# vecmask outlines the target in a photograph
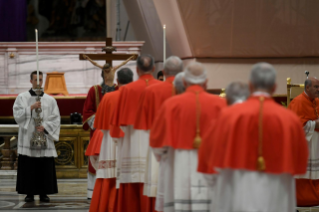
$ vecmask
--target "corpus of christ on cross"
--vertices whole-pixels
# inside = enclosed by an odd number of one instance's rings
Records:
[[[102,48],[102,51],[105,51],[105,54],[85,54],[87,56],[93,60],[103,60],[110,65],[111,68],[112,66],[112,61],[115,60],[126,60],[130,57],[133,56],[137,57],[139,55],[135,54],[112,54],[113,51],[116,51],[116,48],[112,46],[112,38],[106,38],[106,46]],[[83,56],[84,54],[80,54],[79,57],[80,60],[85,60],[85,58]]]

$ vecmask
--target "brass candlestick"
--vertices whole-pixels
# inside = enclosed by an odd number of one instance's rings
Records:
[[[45,132],[39,132],[36,128],[34,133],[33,131],[33,135],[31,139],[31,149],[37,149],[35,150],[45,149],[47,148],[47,144],[46,137],[44,133]],[[41,111],[42,113],[42,109],[40,108],[37,108],[35,109],[36,115],[37,116],[33,118],[35,123],[35,127],[41,126],[42,124],[43,119],[40,116]],[[34,92],[37,94],[36,101],[40,101],[40,95],[42,94],[43,90],[38,84]]]

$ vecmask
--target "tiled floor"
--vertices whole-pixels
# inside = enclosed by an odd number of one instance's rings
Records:
[[[35,202],[31,203],[25,203],[24,201],[25,195],[20,195],[16,193],[15,189],[16,179],[0,179],[0,212],[5,211],[17,211],[22,212],[29,211],[27,212],[33,211],[42,212],[46,211],[63,212],[89,212],[90,201],[86,199],[87,179],[58,179],[58,187],[59,193],[55,195],[49,195],[50,199],[51,199],[50,203],[44,203],[39,201],[39,197],[35,195]],[[319,212],[319,207],[313,207],[311,208],[296,208],[301,212]]]
[[[39,201],[39,197],[35,195],[35,202],[29,203],[24,202],[25,195],[21,195],[17,194],[15,190],[15,186],[16,180],[12,179],[0,179],[0,212],[5,211],[29,211],[27,212],[34,211],[40,212],[45,211],[66,212],[78,211],[76,212],[87,212],[90,205],[90,201],[86,199],[87,179],[64,179],[58,180],[58,187],[59,193],[55,195],[49,195],[50,199],[51,199],[50,203],[44,203]]]

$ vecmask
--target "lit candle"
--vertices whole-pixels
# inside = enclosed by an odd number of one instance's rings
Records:
[[[39,68],[38,53],[38,33],[37,29],[35,29],[36,41],[36,53],[37,67],[37,85],[39,85]]]
[[[166,25],[164,25],[163,28],[163,63],[165,63],[166,57]]]

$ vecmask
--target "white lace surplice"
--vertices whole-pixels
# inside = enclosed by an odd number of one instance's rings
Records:
[[[146,168],[144,181],[143,194],[150,197],[156,197],[157,191],[158,176],[159,164],[154,155],[150,147],[149,146],[149,139],[150,131],[148,130],[140,130],[141,136],[141,138],[147,142],[148,142],[147,159],[146,164]]]
[[[290,212],[295,211],[296,202],[295,189],[295,180],[293,176],[289,174],[269,174],[261,172],[240,170],[222,169],[216,177],[216,182],[213,188],[214,191],[212,197],[211,211],[215,212],[233,212],[244,211],[251,212],[255,211],[262,212]]]
[[[210,207],[211,197],[211,190],[208,186],[203,174],[197,172],[197,167],[198,159],[197,150],[185,150],[168,148],[167,156],[164,160],[160,159],[163,164],[164,173],[161,173],[161,177],[158,182],[164,184],[164,205],[163,212],[184,211],[209,211]],[[156,210],[161,209],[161,199],[159,198],[156,203]],[[160,157],[158,149],[152,149],[159,159]],[[161,179],[163,176],[163,181]]]
[[[120,183],[144,183],[146,166],[148,143],[145,139],[142,139],[141,130],[136,130],[130,125],[126,126],[120,126],[125,135],[122,142],[118,145],[119,158],[118,165],[120,170],[119,177]]]
[[[43,119],[42,124],[45,130],[49,133],[45,135],[47,139],[47,148],[44,150],[38,150],[30,149],[30,143],[32,135],[35,130],[35,126],[34,122],[33,117],[36,117],[36,112],[31,110],[31,105],[36,102],[36,96],[31,96],[30,92],[25,92],[18,95],[13,106],[13,113],[15,120],[19,126],[18,143],[18,154],[20,154],[32,157],[57,157],[54,141],[59,141],[60,127],[60,116],[59,109],[57,105],[56,100],[52,97],[48,95],[44,94],[41,98],[41,105],[42,111],[40,115]]]
[[[297,177],[295,178],[300,178],[316,180],[319,179],[319,134],[315,129],[315,121],[308,121],[304,127],[304,129],[308,143],[309,151],[309,156],[307,170],[306,174]]]

